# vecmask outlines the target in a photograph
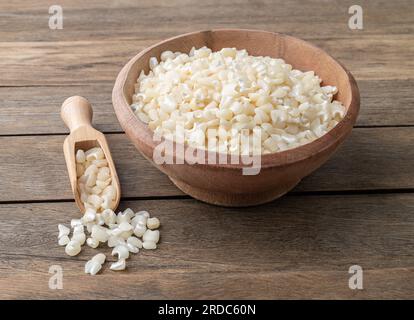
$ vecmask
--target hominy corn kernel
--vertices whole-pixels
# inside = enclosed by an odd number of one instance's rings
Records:
[[[97,254],[93,257],[92,258],[91,260],[96,261],[101,264],[102,264],[105,262],[106,258],[106,257],[103,253],[99,253]]]
[[[118,261],[111,264],[110,269],[114,271],[118,271],[123,270],[126,268],[126,264],[125,259],[122,259],[118,260]]]
[[[102,263],[101,265],[98,261],[92,260],[90,260],[86,262],[85,267],[85,273],[88,273],[92,275],[96,275],[101,269],[102,267]]]
[[[59,232],[58,237],[59,238],[63,237],[64,236],[68,236],[70,232],[70,229],[64,225],[63,224],[59,224],[58,227]]]
[[[156,243],[158,243],[160,235],[159,231],[157,230],[148,230],[150,229],[146,230],[143,236],[143,241],[152,241]]]
[[[157,248],[157,246],[155,242],[153,241],[148,240],[143,242],[143,248],[147,250],[153,250]]]
[[[159,228],[160,224],[160,220],[159,222],[158,218],[155,217],[147,219],[147,228],[152,230],[155,229]]]
[[[92,248],[97,248],[99,245],[99,241],[93,238],[88,238],[86,241],[87,245]]]
[[[118,260],[123,259],[128,259],[129,257],[129,251],[126,245],[122,244],[118,244],[120,245],[115,246],[112,252],[113,257],[114,256],[116,255],[118,256]]]
[[[137,238],[132,236],[127,239],[127,244],[130,244],[138,248],[142,248],[142,242],[141,240]]]
[[[74,241],[80,244],[81,246],[85,243],[86,239],[86,235],[83,233],[74,233],[71,239],[71,241]]]
[[[59,237],[58,242],[59,245],[62,246],[66,246],[70,241],[69,237],[67,235],[63,235],[65,236]]]
[[[65,248],[65,252],[70,256],[76,256],[81,250],[81,245],[77,242],[72,240],[68,242]]]
[[[86,157],[84,151],[80,149],[78,151],[77,149],[76,156],[76,161],[77,163],[82,164],[86,161]]]

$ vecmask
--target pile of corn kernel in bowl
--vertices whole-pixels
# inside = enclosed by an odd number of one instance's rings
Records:
[[[312,71],[304,72],[294,69],[283,60],[266,57],[250,56],[246,50],[227,48],[214,52],[206,47],[198,49],[194,48],[188,53],[166,51],[161,54],[159,62],[155,56],[149,59],[150,70],[148,74],[141,72],[137,80],[136,89],[131,107],[139,119],[148,124],[149,128],[161,136],[174,140],[182,136],[183,142],[190,146],[225,153],[249,153],[253,152],[251,144],[247,144],[248,151],[234,139],[243,131],[253,138],[259,135],[260,139],[256,152],[267,154],[287,150],[310,142],[327,133],[344,117],[345,107],[338,101],[332,100],[338,89],[333,86],[321,86],[321,79]]]

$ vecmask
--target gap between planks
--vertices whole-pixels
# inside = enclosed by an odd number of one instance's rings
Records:
[[[40,136],[38,137],[47,136],[65,136],[69,135],[69,132],[62,132],[58,133],[32,133],[24,134],[26,133],[6,134],[0,134],[0,137],[35,137]],[[414,124],[409,124],[405,125],[357,125],[352,128],[356,129],[360,129],[391,128],[413,128]],[[115,134],[113,135],[121,134],[125,134],[125,132],[123,131],[100,131],[104,134]]]
[[[321,191],[291,191],[281,197],[307,197],[330,196],[345,196],[372,195],[393,195],[414,194],[414,188],[408,188],[404,189],[379,189],[365,190]],[[197,200],[188,195],[184,194],[182,195],[160,196],[155,195],[153,196],[147,196],[121,197],[121,202],[132,201],[160,201],[183,200]],[[26,200],[4,201],[0,201],[0,205],[28,204],[75,203],[74,199],[60,199],[40,200],[36,200],[24,199]],[[280,200],[280,198],[269,203],[260,205],[252,206],[255,207],[260,207]],[[215,206],[224,209],[227,207],[217,206]],[[248,208],[246,207],[241,207],[241,209]],[[205,204],[201,201],[198,202]]]
[[[414,152],[411,147],[414,136],[414,128],[375,128],[371,129],[355,129],[348,140],[339,148],[338,152],[321,167],[305,179],[292,192],[352,192],[358,190],[365,192],[373,192],[369,190],[408,192],[414,188],[414,168],[411,164],[414,156]],[[63,136],[48,136],[35,137],[0,137],[0,147],[3,151],[0,157],[0,201],[48,200],[73,199],[67,179],[67,174],[62,151]],[[108,134],[107,138],[113,155],[121,182],[123,198],[147,197],[160,196],[158,197],[184,195],[170,182],[167,177],[143,158],[124,134]]]

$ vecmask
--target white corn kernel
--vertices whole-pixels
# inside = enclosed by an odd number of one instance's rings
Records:
[[[85,170],[84,166],[82,164],[78,164],[77,162],[76,167],[76,172],[77,178],[79,178],[84,174]]]
[[[103,196],[108,195],[111,199],[115,199],[116,195],[116,191],[114,187],[111,185],[107,186],[102,192],[102,194]]]
[[[151,57],[149,61],[149,65],[151,70],[152,70],[158,65],[158,61],[156,57]]]
[[[125,240],[126,240],[131,236],[133,235],[133,230],[131,229],[130,231],[126,231],[122,232],[119,236],[120,237]]]
[[[147,217],[145,218],[149,218],[150,216],[149,212],[142,210],[143,211],[139,211],[135,214],[137,215],[141,215]]]
[[[85,169],[84,175],[87,176],[88,176],[92,174],[96,174],[97,175],[99,170],[97,166],[93,164],[89,166]]]
[[[156,242],[152,241],[147,240],[149,241],[144,241],[143,244],[143,248],[147,250],[153,250],[157,248]]]
[[[84,225],[76,225],[73,229],[73,234],[82,233],[84,233]]]
[[[123,212],[119,212],[117,216],[117,223],[120,224],[123,222],[127,222],[127,223],[131,222],[131,218],[129,214],[124,214]]]
[[[87,262],[85,265],[85,273],[88,273],[92,275],[95,275],[101,270],[102,266],[99,262],[92,259],[92,260],[87,261]]]
[[[108,186],[111,181],[111,179],[107,179],[109,180],[103,181],[97,180],[96,183],[96,188],[97,186],[100,190],[101,188],[101,192]]]
[[[118,227],[121,231],[125,232],[130,231],[133,229],[132,225],[127,222],[123,221],[125,222],[121,222]]]
[[[114,228],[109,231],[109,234],[112,236],[120,237],[123,232],[124,231],[119,228],[119,225],[116,224]]]
[[[66,235],[64,235],[60,237],[59,236],[58,243],[60,246],[64,246],[68,244],[70,241],[69,237]]]
[[[127,209],[123,211],[123,215],[125,215],[129,216],[130,220],[131,219],[133,218],[135,214],[133,210],[129,208],[127,208]]]
[[[126,245],[122,244],[115,246],[112,252],[113,257],[114,256],[117,255],[118,257],[118,259],[127,259],[129,256],[129,251]]]
[[[90,233],[92,232],[92,227],[95,225],[92,221],[91,223],[87,223],[86,226],[87,232]]]
[[[101,253],[96,254],[94,257],[93,256],[91,260],[93,261],[97,261],[98,263],[103,264],[105,262],[106,258],[105,254]]]
[[[78,151],[77,149],[76,156],[76,162],[80,164],[83,164],[86,160],[85,154],[83,150],[79,149]]]
[[[85,224],[86,224],[95,220],[96,216],[96,211],[92,209],[86,209],[85,213],[82,219]]]
[[[152,241],[158,244],[160,235],[159,230],[148,230],[150,229],[146,230],[143,236],[143,241]]]
[[[72,219],[71,222],[71,227],[73,228],[78,225],[82,225],[82,220],[80,219]]]
[[[108,247],[116,247],[116,246],[121,244],[125,244],[124,240],[122,238],[115,236],[110,236],[107,243]]]
[[[83,233],[76,233],[72,235],[71,241],[73,241],[78,242],[81,246],[85,243],[86,239],[86,235]]]
[[[101,214],[104,220],[107,225],[116,223],[116,214],[112,211],[114,210],[108,209],[104,209],[106,210],[102,211],[102,214]]]
[[[92,194],[88,196],[88,200],[87,202],[93,206],[95,208],[99,208],[101,205],[103,201],[101,197],[97,195],[93,194]]]
[[[105,157],[105,156],[102,149],[98,147],[94,147],[96,148],[89,149],[89,150],[85,152],[87,162],[88,161],[90,161],[104,159]]]
[[[142,241],[139,239],[135,237],[132,236],[127,239],[127,244],[130,244],[138,248],[142,248]]]
[[[96,214],[96,218],[95,220],[98,225],[103,226],[105,223],[105,221],[101,214]]]
[[[111,264],[110,269],[116,271],[124,270],[126,268],[126,264],[125,259],[122,259],[118,260],[118,261]]]
[[[169,59],[173,59],[175,58],[175,54],[171,51],[165,51],[161,53],[161,60],[164,61],[165,61]]]
[[[99,241],[93,238],[88,238],[86,241],[87,245],[92,248],[97,248],[99,245]]]
[[[93,187],[96,183],[97,178],[97,174],[93,172],[92,173],[86,176],[87,177],[86,182],[86,186],[91,187]]]
[[[100,242],[105,242],[108,240],[109,236],[106,228],[96,225],[95,224],[92,228],[92,237]]]
[[[148,218],[144,215],[140,214],[139,216],[138,214],[131,220],[131,224],[135,227],[138,224],[140,224],[144,226],[146,226]]]
[[[105,210],[110,209],[111,204],[112,206],[112,201],[111,196],[107,195],[104,195],[100,198],[102,199],[101,208]]]
[[[76,256],[81,251],[81,247],[79,243],[71,240],[66,246],[65,249],[66,254],[70,256]]]
[[[99,195],[102,191],[102,189],[95,185],[95,186],[91,188],[91,193],[97,195]]]
[[[134,246],[131,244],[127,243],[126,245],[129,251],[129,252],[133,253],[137,253],[139,252],[139,248]]]
[[[138,237],[142,237],[146,231],[146,226],[140,225],[142,224],[137,224],[135,228],[134,229],[133,233]]]
[[[101,159],[97,160],[93,160],[92,163],[94,165],[99,168],[108,166],[108,163],[106,159]]]
[[[97,176],[97,180],[101,181],[105,181],[110,178],[111,174],[110,173],[110,169],[107,167],[103,167],[99,169]]]
[[[58,227],[59,232],[58,237],[59,238],[60,238],[64,236],[68,236],[70,232],[70,229],[62,224],[59,224]]]
[[[159,228],[160,224],[160,222],[158,218],[154,217],[152,218],[147,219],[147,228],[152,230],[155,229]]]

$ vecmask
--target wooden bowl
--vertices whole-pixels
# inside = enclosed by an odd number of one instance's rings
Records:
[[[136,147],[143,155],[170,178],[179,189],[195,198],[211,204],[227,206],[247,206],[265,203],[280,197],[299,183],[302,178],[308,175],[323,164],[347,137],[351,131],[358,114],[360,101],[358,87],[352,75],[337,61],[322,50],[305,41],[286,35],[256,30],[224,29],[190,33],[167,39],[140,52],[125,65],[117,77],[112,96],[113,105],[120,124]],[[197,48],[206,46],[216,51],[226,47],[234,47],[247,50],[250,55],[282,58],[293,67],[302,71],[314,71],[322,80],[324,85],[335,85],[338,89],[335,99],[341,101],[347,110],[345,117],[328,133],[310,143],[278,153],[261,155],[261,172],[256,175],[242,175],[242,164],[166,164],[158,165],[152,160],[154,147],[158,144],[152,140],[152,131],[136,117],[130,107],[134,90],[134,85],[141,70],[148,72],[148,64],[150,57],[155,56],[159,59],[162,52],[166,50],[188,53],[193,46]]]

